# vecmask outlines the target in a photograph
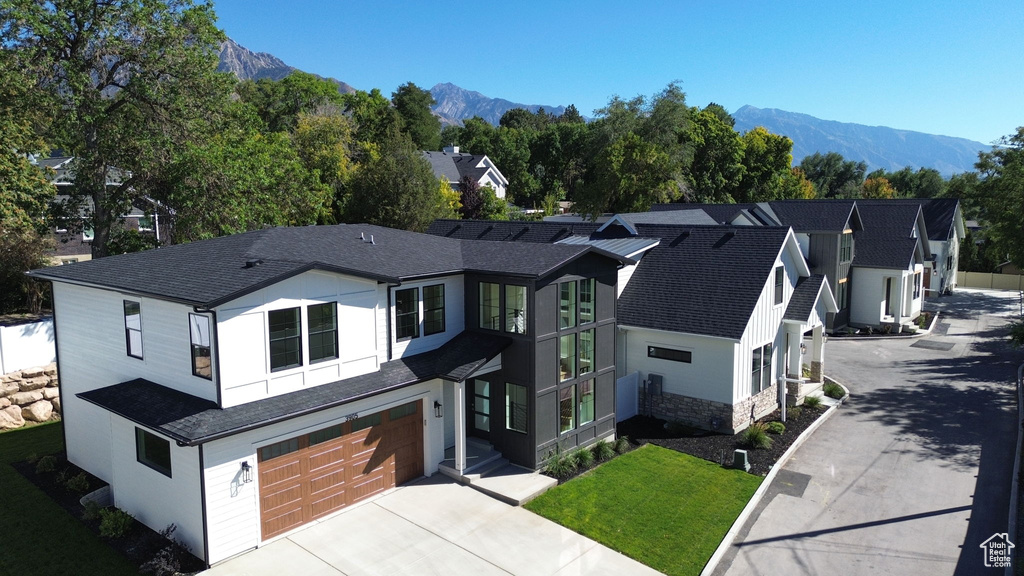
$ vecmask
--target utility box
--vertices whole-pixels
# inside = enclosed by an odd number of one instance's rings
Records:
[[[734,451],[733,469],[741,469],[749,473],[750,467],[747,451],[740,449]]]

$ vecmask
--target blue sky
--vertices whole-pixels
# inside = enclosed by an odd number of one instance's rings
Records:
[[[606,104],[611,96],[652,95],[679,79],[691,106],[717,102],[732,112],[744,105],[806,113],[820,118],[969,138],[986,144],[1024,124],[1024,0],[987,0],[983,2],[895,0],[883,2],[719,2],[711,1],[621,2],[411,2],[214,0],[220,26],[231,38],[251,50],[270,53],[303,70],[340,79],[359,89],[379,88],[387,95],[409,80],[426,89],[440,82],[451,82],[464,88],[525,104],[574,105],[586,116]]]

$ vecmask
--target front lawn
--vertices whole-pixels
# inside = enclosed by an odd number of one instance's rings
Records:
[[[0,576],[28,574],[51,575],[133,575],[139,573],[129,563],[62,508],[18,473],[10,464],[26,460],[31,455],[40,456],[62,452],[62,424],[56,422],[0,433],[0,526],[3,526],[3,544],[0,548]]]
[[[763,479],[738,470],[725,469],[713,463],[653,445],[646,445],[602,465],[590,472],[553,489],[527,504],[526,508],[662,572],[674,575],[698,575]]]

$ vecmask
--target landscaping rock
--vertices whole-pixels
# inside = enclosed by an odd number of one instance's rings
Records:
[[[22,416],[25,420],[29,420],[39,422],[44,422],[50,419],[53,413],[53,405],[48,401],[44,400],[40,400],[22,409]]]
[[[56,388],[46,388],[42,390],[44,400],[51,400],[55,398],[59,397],[59,390]]]
[[[21,406],[26,406],[43,399],[43,393],[39,391],[29,391],[25,392],[18,392],[8,396],[12,403]]]
[[[15,382],[7,382],[9,383],[0,384],[0,396],[9,396],[20,391],[19,385]]]
[[[57,369],[55,361],[46,366],[43,371],[45,376],[57,377]]]
[[[4,397],[0,397],[0,409],[6,408],[9,406],[11,406],[11,402],[8,398]]]
[[[40,367],[32,367],[34,368],[23,369],[21,372],[21,377],[27,379],[31,379],[43,376],[44,374],[44,368]]]
[[[25,422],[22,416],[20,407],[14,406],[10,406],[0,411],[0,429],[9,429],[18,428],[24,425]]]
[[[58,378],[55,376],[49,376],[48,379],[47,387],[57,387],[58,385]]]
[[[59,414],[63,413],[62,412],[61,407],[61,400],[59,396],[52,399],[51,403],[55,412]]]
[[[41,389],[47,386],[50,378],[42,376],[24,379],[18,383],[21,392],[23,392]]]

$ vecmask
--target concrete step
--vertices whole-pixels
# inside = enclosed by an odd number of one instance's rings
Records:
[[[509,461],[502,457],[500,453],[495,452],[494,456],[467,469],[463,475],[465,482],[472,484],[488,474],[504,466],[509,465]]]
[[[533,499],[557,485],[557,480],[528,469],[505,462],[502,466],[493,469],[478,479],[468,485],[472,488],[511,505],[520,506]]]

